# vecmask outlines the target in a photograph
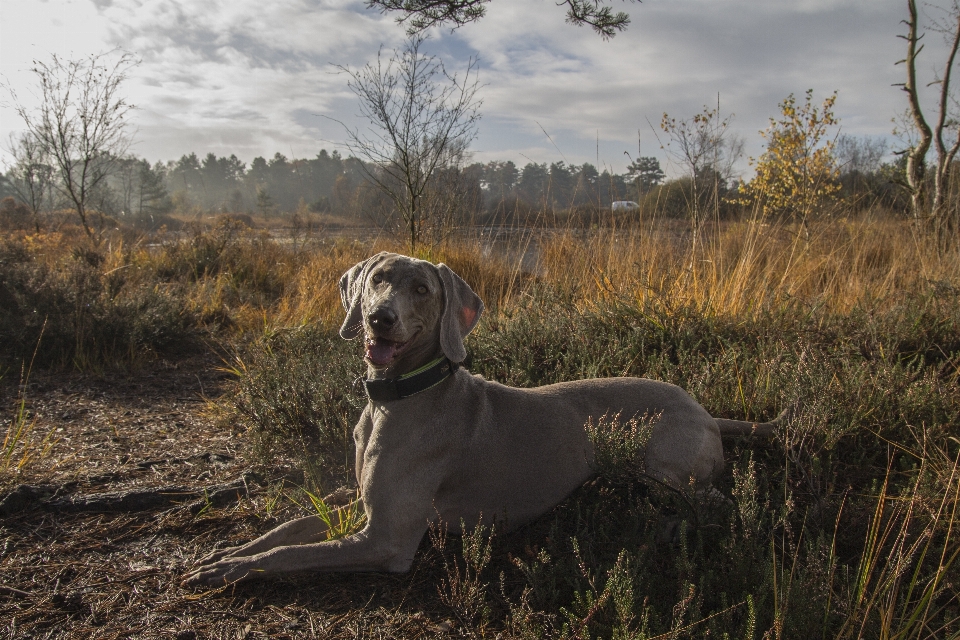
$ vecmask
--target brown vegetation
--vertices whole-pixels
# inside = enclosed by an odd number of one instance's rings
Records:
[[[183,570],[212,547],[246,540],[312,507],[309,499],[350,483],[350,429],[364,400],[352,381],[363,372],[355,346],[335,336],[343,315],[336,283],[342,271],[376,250],[398,248],[387,239],[354,240],[306,231],[295,240],[229,219],[154,236],[106,235],[100,251],[78,250],[78,235],[10,231],[2,244],[0,339],[14,348],[4,353],[4,430],[0,497],[32,496],[33,503],[0,502],[0,614],[11,636],[276,637],[434,636],[571,637],[737,636],[947,637],[960,631],[956,589],[957,426],[960,418],[960,260],[907,221],[872,211],[802,223],[735,220],[707,223],[694,249],[685,222],[653,216],[591,228],[512,228],[495,241],[488,235],[451,236],[419,255],[452,265],[488,302],[488,313],[468,345],[471,370],[508,383],[525,386],[590,375],[642,375],[678,382],[718,416],[764,419],[797,401],[797,418],[772,448],[729,446],[729,471],[719,488],[733,499],[732,507],[697,505],[645,485],[616,454],[632,444],[600,433],[608,462],[596,479],[535,525],[508,538],[482,529],[460,540],[435,531],[423,542],[413,573],[401,576],[313,576],[197,593],[178,587]],[[96,514],[67,512],[65,504],[113,504],[103,493],[182,490],[177,503]],[[683,521],[676,543],[657,540],[663,518]],[[221,489],[246,483],[224,503]],[[216,501],[197,501],[205,490],[218,492]]]

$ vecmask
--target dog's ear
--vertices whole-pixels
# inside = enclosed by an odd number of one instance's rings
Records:
[[[463,340],[471,332],[478,322],[484,308],[482,301],[466,282],[445,265],[441,263],[437,267],[444,293],[445,302],[441,320],[440,342],[444,355],[453,362],[458,363],[467,358]]]
[[[372,257],[358,263],[342,275],[339,281],[339,289],[342,303],[346,312],[346,316],[339,332],[342,338],[348,340],[355,338],[363,332],[362,319],[361,297],[364,283],[370,268],[379,262],[387,253],[381,252]]]

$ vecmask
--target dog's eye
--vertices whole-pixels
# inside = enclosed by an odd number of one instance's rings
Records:
[[[372,282],[375,284],[379,284],[383,281],[382,275],[378,273],[379,274],[374,274],[372,278]]]
[[[428,288],[424,285],[420,285],[417,289],[417,293],[421,294],[425,294],[428,292]]]

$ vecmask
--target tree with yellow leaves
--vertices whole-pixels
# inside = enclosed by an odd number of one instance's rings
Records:
[[[756,166],[756,175],[752,180],[740,186],[740,203],[757,206],[764,217],[774,216],[801,219],[819,212],[825,202],[831,200],[840,189],[839,172],[833,152],[834,141],[825,137],[829,127],[839,123],[832,111],[837,96],[836,92],[824,100],[819,108],[812,104],[812,89],[806,91],[805,103],[799,107],[793,93],[780,103],[781,119],[770,118],[770,127],[760,133],[767,141],[766,151],[757,159],[750,158],[750,164]]]

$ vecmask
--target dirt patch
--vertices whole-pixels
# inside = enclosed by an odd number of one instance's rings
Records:
[[[22,391],[33,438],[38,441],[49,434],[50,451],[18,473],[0,477],[2,484],[42,482],[56,484],[79,483],[79,488],[148,485],[178,481],[207,481],[229,475],[233,468],[243,464],[242,455],[237,453],[239,432],[217,426],[209,408],[209,402],[221,396],[230,375],[217,369],[218,362],[212,358],[199,357],[178,363],[160,361],[135,372],[111,373],[100,376],[73,373],[34,374]],[[10,410],[16,404],[18,389],[9,385],[3,389],[3,407]],[[213,464],[203,462],[202,457],[217,456]]]
[[[50,433],[54,443],[47,454],[18,473],[6,472],[0,486],[0,501],[18,490],[24,498],[0,515],[0,626],[9,638],[223,638],[398,637],[431,637],[453,629],[436,598],[436,577],[418,569],[407,575],[328,575],[275,580],[210,591],[181,588],[180,577],[193,562],[218,547],[247,541],[303,511],[284,496],[283,469],[252,471],[242,445],[243,434],[217,424],[208,405],[229,386],[229,376],[218,370],[215,357],[200,357],[181,363],[160,363],[132,373],[102,375],[60,374],[34,375],[24,392],[34,435]],[[102,496],[145,495],[160,492],[168,499],[140,504],[95,503],[92,509],[69,509],[63,505],[84,503]],[[7,420],[16,404],[17,388],[10,385],[1,391]],[[239,487],[217,505],[210,488]],[[183,493],[168,493],[173,486]]]

